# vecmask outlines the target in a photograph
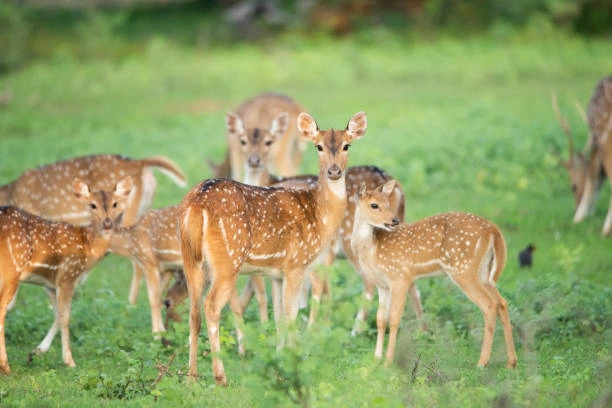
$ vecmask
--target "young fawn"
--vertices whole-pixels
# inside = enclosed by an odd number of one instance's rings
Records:
[[[132,225],[151,207],[157,184],[152,169],[158,169],[181,187],[187,186],[185,177],[178,166],[168,158],[161,156],[138,159],[133,159],[118,155],[104,154],[78,157],[53,163],[26,171],[15,181],[0,187],[0,205],[12,205],[49,220],[69,222],[76,225],[86,225],[90,219],[88,208],[66,189],[76,176],[94,190],[112,190],[118,177],[131,176],[133,181],[132,192],[122,205],[124,213],[122,225]],[[141,271],[133,264],[133,277],[129,294],[129,302],[135,304],[142,276]]]
[[[69,324],[71,303],[74,289],[77,284],[85,280],[89,271],[107,251],[114,225],[120,222],[123,214],[122,205],[128,198],[133,188],[132,178],[128,176],[118,182],[111,192],[104,190],[92,192],[87,184],[77,178],[73,182],[73,194],[79,202],[87,204],[90,212],[90,224],[86,226],[76,226],[66,222],[49,221],[12,206],[0,207],[0,371],[6,373],[10,372],[6,350],[4,328],[6,312],[16,295],[20,282],[27,282],[43,286],[49,295],[55,314],[55,320],[46,336],[30,356],[43,353],[48,350],[58,330],[61,329],[63,362],[68,366],[75,367],[69,343]]]
[[[245,176],[245,183],[260,186],[277,186],[306,189],[317,188],[317,176],[309,175],[290,177],[278,177],[270,173],[269,168],[274,144],[284,133],[287,125],[288,115],[283,112],[273,120],[268,130],[255,128],[247,129],[241,119],[236,114],[228,113],[226,120],[227,133],[235,138],[241,147]],[[332,264],[338,251],[342,250],[363,280],[364,296],[352,333],[354,335],[362,330],[363,322],[367,319],[368,305],[374,297],[375,286],[360,269],[355,253],[351,249],[350,242],[352,233],[355,208],[354,198],[362,183],[366,183],[366,187],[371,189],[391,179],[387,173],[374,166],[349,167],[346,172],[347,206],[339,231],[338,241],[339,248],[328,248],[326,255],[320,260],[323,266]],[[267,302],[263,277],[252,275],[239,298],[243,314],[254,294],[259,304],[261,321],[267,320]],[[323,295],[329,292],[329,281],[320,277],[314,269],[309,275],[312,286],[312,305],[309,318],[309,324],[315,323],[319,303]],[[404,216],[404,204],[405,198],[402,190],[397,183],[394,193],[390,198],[395,213],[403,222]],[[422,308],[417,288],[414,284],[409,291],[410,299],[418,319],[422,317]]]
[[[498,291],[496,285],[506,262],[506,248],[503,236],[495,225],[483,218],[467,213],[444,213],[411,223],[401,223],[390,207],[389,198],[395,186],[393,179],[375,190],[368,191],[363,185],[359,190],[351,245],[358,258],[361,267],[378,287],[379,307],[377,314],[377,327],[378,331],[375,352],[376,358],[382,358],[385,332],[388,320],[390,328],[386,357],[387,364],[393,361],[398,330],[407,291],[416,279],[438,275],[443,272],[480,308],[484,316],[484,336],[478,366],[484,367],[489,361],[497,316],[499,315],[504,330],[507,352],[507,365],[512,368],[516,367],[517,358],[515,352],[507,303]]]
[[[304,112],[298,116],[298,128],[303,136],[312,141],[318,150],[319,182],[315,190],[297,190],[251,186],[227,179],[214,179],[201,182],[185,196],[180,206],[179,225],[184,268],[190,299],[190,338],[189,376],[193,381],[197,376],[197,354],[198,338],[201,326],[201,309],[200,300],[205,282],[204,265],[212,285],[204,302],[205,316],[212,355],[213,374],[218,385],[227,383],[224,367],[220,356],[219,321],[222,308],[235,293],[235,286],[239,273],[257,270],[274,277],[273,285],[276,293],[282,292],[282,308],[285,321],[294,322],[298,311],[297,295],[302,286],[306,270],[336,235],[346,208],[346,195],[345,174],[350,143],[362,137],[367,127],[366,114],[360,111],[352,117],[345,130],[320,130],[313,118]]]
[[[276,174],[284,176],[291,176],[297,174],[301,163],[306,144],[301,138],[295,125],[298,115],[305,110],[294,100],[288,96],[276,93],[266,92],[255,96],[239,105],[234,111],[235,115],[240,118],[248,129],[267,129],[269,125],[279,114],[284,113],[288,115],[288,125],[276,144],[272,148],[271,170]],[[218,165],[212,165],[215,177],[230,177],[236,180],[243,180],[243,159],[241,149],[237,139],[232,133],[227,133],[228,150],[224,161]]]
[[[561,115],[557,102],[556,96],[552,94],[552,104],[555,115],[568,139],[569,151],[569,160],[560,162],[566,168],[569,174],[575,202],[574,222],[579,223],[591,213],[595,205],[597,197],[606,178],[612,183],[612,75],[602,79],[597,85],[589,102],[586,115],[577,103],[580,114],[587,123],[589,128],[589,136],[583,153],[574,151],[574,144],[569,125],[565,118]],[[602,235],[612,235],[612,197],[602,231]]]

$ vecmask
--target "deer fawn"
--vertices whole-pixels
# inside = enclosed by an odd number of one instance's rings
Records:
[[[0,371],[6,373],[10,372],[6,350],[4,328],[6,312],[15,297],[20,281],[45,286],[55,312],[55,320],[46,336],[30,356],[43,353],[48,350],[58,330],[61,329],[63,362],[68,366],[75,367],[69,343],[69,324],[71,303],[75,285],[85,280],[89,271],[107,251],[114,225],[121,222],[123,213],[122,204],[128,200],[133,187],[132,177],[127,176],[116,184],[112,193],[104,190],[92,192],[87,184],[77,178],[73,182],[73,193],[76,199],[89,206],[90,222],[89,226],[76,226],[66,222],[49,221],[12,206],[0,207]]]
[[[581,112],[582,116],[587,122],[590,130],[588,140],[584,152],[575,152],[569,124],[561,114],[554,93],[551,98],[554,112],[568,139],[569,149],[569,160],[561,163],[567,170],[570,176],[571,184],[575,202],[575,211],[573,221],[579,224],[593,209],[597,196],[606,177],[612,181],[612,76],[608,76],[598,83],[590,100],[586,115]],[[610,235],[612,231],[612,197],[602,231],[602,235]]]
[[[282,113],[273,120],[269,130],[246,129],[240,117],[229,112],[226,118],[227,133],[239,141],[244,159],[245,183],[260,186],[277,186],[292,188],[316,188],[317,176],[306,175],[280,178],[271,174],[268,165],[270,161],[272,148],[277,139],[284,134],[287,124],[288,114]],[[353,335],[360,331],[368,313],[367,306],[374,296],[375,286],[360,269],[356,256],[350,245],[355,207],[354,197],[363,181],[370,190],[392,178],[387,173],[373,165],[347,168],[346,174],[348,203],[339,232],[338,241],[341,249],[362,278],[364,289],[364,299],[357,315]],[[241,307],[243,314],[252,296],[256,296],[260,309],[260,317],[262,321],[267,320],[267,302],[263,277],[252,275],[240,297]],[[309,275],[312,285],[313,306],[310,311],[309,324],[315,323],[319,303],[323,295],[329,292],[329,282],[319,277],[313,270]],[[394,210],[399,218],[404,221],[404,195],[398,183],[391,199]],[[410,292],[411,302],[419,320],[422,316],[422,309],[417,288],[412,285]],[[322,265],[331,265],[335,259],[335,250],[329,248],[321,260]]]
[[[270,164],[272,172],[285,176],[291,176],[297,174],[300,166],[305,148],[305,144],[299,136],[299,132],[295,126],[297,115],[304,110],[298,103],[288,96],[276,93],[262,93],[244,102],[235,109],[235,115],[241,119],[247,129],[267,129],[269,125],[280,113],[288,113],[288,125],[276,144],[272,148],[271,156],[272,160]],[[236,180],[243,180],[243,160],[238,138],[227,132],[228,150],[224,162],[218,165],[211,164],[215,177],[230,177]]]
[[[50,220],[65,221],[78,225],[83,225],[89,223],[89,213],[87,207],[65,189],[77,176],[94,190],[112,190],[117,177],[131,176],[134,186],[128,199],[121,205],[125,207],[122,225],[132,225],[151,207],[157,183],[151,169],[156,168],[168,176],[179,186],[186,186],[185,177],[177,165],[168,158],[161,156],[142,159],[132,159],[117,155],[105,154],[78,157],[31,169],[22,174],[16,181],[0,187],[0,205],[12,205],[34,214]],[[129,302],[135,304],[142,273],[133,265],[134,272],[129,295]]]
[[[219,327],[220,311],[235,292],[236,281],[240,272],[247,272],[253,269],[274,277],[274,290],[279,293],[282,284],[282,308],[285,321],[294,322],[298,309],[297,298],[307,269],[338,232],[346,207],[345,173],[350,143],[362,137],[367,127],[366,114],[360,111],[351,118],[345,130],[332,130],[321,131],[312,117],[304,112],[298,116],[297,125],[302,135],[313,142],[318,151],[319,171],[319,182],[316,189],[302,190],[250,186],[232,180],[216,179],[201,182],[185,196],[180,207],[179,226],[184,269],[190,297],[190,340],[189,377],[194,380],[197,376],[197,349],[201,320],[200,300],[205,278],[202,267],[206,265],[206,272],[210,275],[211,287],[204,302],[205,315],[212,355],[213,374],[218,385],[227,383],[224,367],[220,356]]]
[[[480,308],[484,316],[484,336],[478,366],[484,367],[489,362],[497,314],[503,325],[507,351],[507,365],[514,369],[517,359],[514,347],[507,303],[495,287],[507,259],[504,237],[495,225],[483,218],[467,213],[447,213],[437,215],[408,224],[402,223],[391,208],[389,198],[395,186],[395,181],[391,180],[375,190],[368,190],[363,185],[358,193],[351,247],[357,255],[361,267],[378,287],[379,305],[377,316],[377,337],[375,357],[382,358],[385,332],[388,320],[390,328],[386,357],[387,364],[393,361],[398,330],[407,291],[416,279],[436,275],[443,272]]]
[[[171,273],[182,269],[182,259],[181,255],[177,221],[178,213],[178,205],[160,209],[148,210],[137,223],[127,227],[116,227],[110,242],[109,250],[130,259],[134,266],[135,274],[141,275],[144,273],[147,284],[148,297],[151,310],[152,328],[153,333],[165,331],[165,326],[162,319],[161,310],[161,298],[163,290],[168,284],[172,276]]]

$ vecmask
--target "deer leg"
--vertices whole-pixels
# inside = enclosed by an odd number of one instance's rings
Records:
[[[132,264],[133,273],[129,293],[129,298],[128,296],[129,303],[134,305],[136,303],[139,290],[139,287],[143,277],[143,273],[141,268],[137,262],[133,261]]]
[[[410,286],[408,290],[408,294],[410,298],[411,304],[417,318],[420,322],[420,329],[424,331],[427,330],[427,326],[423,319],[423,312],[420,293],[414,281]]]
[[[281,319],[283,308],[283,295],[282,291],[283,281],[282,279],[278,279],[272,278],[272,289],[273,309],[274,319],[278,330]]]
[[[249,276],[246,284],[241,294],[239,299],[241,308],[243,314],[245,313],[248,306],[255,293],[253,286],[253,279],[252,281],[253,276]]]
[[[375,350],[375,358],[381,359],[383,354],[384,340],[388,316],[389,315],[390,297],[390,293],[389,289],[385,289],[378,287],[379,306],[377,312],[376,318],[377,324],[377,338]]]
[[[212,368],[216,383],[222,385],[227,385],[227,380],[222,360],[220,356],[221,351],[219,333],[219,327],[221,311],[235,291],[235,287],[239,271],[233,267],[231,262],[228,258],[225,268],[217,263],[213,269],[218,274],[212,278],[212,285],[204,301],[205,315],[212,357]]]
[[[147,293],[150,306],[152,323],[152,332],[156,333],[165,331],[161,310],[161,296],[162,294],[160,284],[160,279],[158,265],[150,262],[147,262],[144,266],[145,275],[147,287]]]
[[[329,269],[333,264],[335,260],[335,253],[333,249],[333,242],[326,247],[321,254],[318,259],[320,267],[319,270],[312,270],[309,274],[312,287],[312,299],[308,325],[314,324],[320,307],[320,304],[324,295],[330,295],[329,276]]]
[[[71,305],[74,289],[74,281],[57,287],[57,304],[56,315],[59,315],[59,320],[61,333],[63,362],[69,367],[77,367],[73,359],[70,346],[69,327]]]
[[[244,314],[247,306],[254,294],[255,296],[259,307],[260,321],[263,322],[268,322],[268,310],[266,290],[264,277],[253,275],[250,276],[246,286],[243,291],[240,297],[240,303],[242,314]]]
[[[237,294],[236,290],[234,290],[229,300],[229,305],[234,317],[234,323],[235,327],[238,346],[238,352],[242,357],[245,353],[244,340],[243,342],[244,337],[243,330],[242,332],[243,320],[242,311],[239,298]]]
[[[407,285],[403,282],[396,282],[392,285],[391,283],[389,313],[389,338],[387,347],[386,364],[389,364],[393,362],[394,355],[399,327],[405,304],[406,295],[410,287],[415,286],[412,284]]]
[[[53,323],[45,337],[42,341],[29,355],[28,360],[31,361],[33,356],[42,354],[48,351],[51,345],[51,344],[60,328],[60,322],[58,310],[57,306],[56,291],[55,289],[50,289],[46,288],[47,293],[55,315],[55,318]]]
[[[0,373],[10,374],[10,369],[6,350],[5,335],[5,319],[8,306],[15,297],[19,284],[18,274],[15,279],[8,280],[8,277],[0,281]]]
[[[320,306],[321,299],[324,291],[325,285],[325,279],[319,276],[316,270],[311,270],[309,274],[309,278],[311,285],[311,293],[312,291],[311,300],[310,311],[309,315],[308,326],[310,326],[315,323]]]
[[[366,323],[368,313],[372,305],[373,300],[376,287],[360,270],[359,273],[361,275],[363,284],[363,294],[360,307],[358,311],[356,316],[354,325],[350,335],[354,336],[363,333]]]
[[[198,340],[201,328],[201,299],[204,288],[205,277],[201,263],[195,263],[184,251],[183,256],[184,272],[190,303],[189,330],[190,333],[189,338],[189,361],[188,382],[193,382],[197,380],[197,358]]]
[[[610,196],[610,202],[607,214],[605,219],[604,224],[602,231],[602,235],[606,236],[612,234],[612,195]],[[608,177],[609,183],[610,188],[612,189],[612,155],[609,157],[603,157],[603,166],[606,173]],[[612,131],[606,136],[608,137],[612,137]],[[612,118],[609,123],[612,124]]]
[[[490,293],[482,282],[478,278],[476,273],[471,274],[465,273],[461,273],[453,275],[454,282],[459,286],[469,299],[481,309],[484,319],[484,332],[483,339],[478,367],[485,367],[489,361],[491,352],[493,337],[499,306],[497,299]]]
[[[517,358],[513,340],[511,324],[508,312],[508,305],[506,300],[504,299],[495,286],[488,284],[486,286],[489,290],[498,300],[498,314],[503,327],[505,340],[507,351],[507,360],[508,358],[507,367],[510,368],[516,368]]]

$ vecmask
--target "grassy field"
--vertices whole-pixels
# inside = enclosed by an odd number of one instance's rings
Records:
[[[509,303],[519,361],[516,371],[506,369],[502,330],[497,329],[491,362],[487,369],[476,369],[483,329],[481,313],[452,283],[444,279],[419,281],[429,332],[420,332],[409,306],[403,318],[395,364],[385,368],[374,360],[375,326],[371,313],[370,328],[363,336],[352,338],[349,333],[360,298],[360,281],[344,259],[329,271],[333,285],[333,299],[324,305],[321,321],[310,331],[300,329],[300,344],[276,353],[274,327],[259,324],[254,306],[247,312],[247,357],[238,358],[229,315],[221,328],[229,388],[214,387],[205,329],[201,336],[200,383],[186,386],[188,326],[180,322],[168,336],[175,346],[164,348],[150,333],[149,309],[144,288],[135,307],[126,302],[131,272],[128,261],[109,255],[97,265],[87,282],[78,289],[72,306],[71,341],[77,369],[64,368],[58,339],[48,353],[27,364],[27,354],[40,342],[54,318],[41,288],[23,284],[15,307],[6,318],[6,339],[13,375],[0,378],[0,406],[241,406],[526,406],[579,407],[610,404],[611,342],[610,240],[599,236],[610,195],[606,182],[594,215],[579,225],[571,223],[573,205],[567,177],[555,154],[567,155],[567,143],[551,111],[550,92],[555,91],[581,147],[587,132],[573,106],[576,99],[585,107],[596,82],[612,68],[611,42],[552,33],[541,38],[531,32],[516,36],[416,42],[381,30],[343,39],[284,37],[258,45],[182,47],[161,37],[147,41],[136,53],[110,59],[89,57],[80,60],[59,45],[52,58],[0,77],[0,90],[10,90],[13,99],[0,109],[0,183],[9,182],[31,167],[79,155],[108,152],[140,157],[163,154],[178,162],[192,185],[211,175],[205,158],[221,159],[225,150],[224,114],[257,92],[273,90],[289,94],[302,103],[323,128],[343,128],[353,113],[362,110],[368,113],[368,132],[351,148],[350,165],[376,164],[400,180],[407,196],[406,219],[411,220],[449,210],[465,210],[487,217],[500,226],[507,240],[509,260],[498,287]],[[155,208],[178,203],[186,192],[159,173]],[[533,269],[518,269],[516,254],[530,242],[538,246]],[[315,149],[308,150],[303,165],[304,173],[316,171]],[[167,374],[157,378],[169,363]]]

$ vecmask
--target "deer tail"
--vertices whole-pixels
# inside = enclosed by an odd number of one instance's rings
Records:
[[[185,176],[182,172],[178,165],[168,158],[164,156],[156,156],[148,158],[141,160],[145,167],[154,167],[156,168],[166,175],[178,185],[184,187],[187,185]]]

